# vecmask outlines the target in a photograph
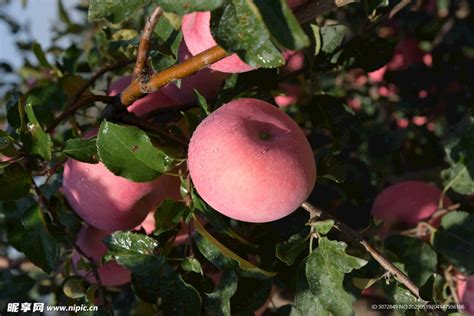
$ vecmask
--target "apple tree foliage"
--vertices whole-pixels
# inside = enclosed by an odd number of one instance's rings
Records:
[[[472,111],[474,33],[470,3],[461,0],[415,1],[407,5],[397,0],[363,0],[325,11],[300,25],[298,9],[292,12],[283,0],[101,0],[77,1],[74,17],[64,6],[62,0],[49,1],[57,6],[58,20],[51,32],[51,45],[47,47],[34,40],[6,9],[11,1],[0,1],[0,20],[18,40],[17,45],[24,63],[16,70],[6,61],[0,60],[1,109],[0,154],[0,308],[2,314],[8,302],[51,300],[51,304],[96,304],[99,291],[104,293],[108,304],[101,304],[99,314],[172,315],[251,315],[267,302],[265,315],[352,315],[375,303],[412,304],[427,302],[441,304],[454,302],[456,295],[452,272],[474,275],[474,119]],[[283,219],[263,225],[233,221],[212,210],[198,195],[186,175],[182,177],[181,193],[185,202],[164,201],[155,214],[157,229],[149,237],[142,232],[117,232],[104,240],[109,251],[102,260],[114,260],[132,272],[132,283],[118,288],[100,288],[71,273],[71,252],[81,221],[65,200],[61,190],[62,167],[67,157],[89,163],[103,162],[114,174],[139,182],[154,180],[186,160],[186,145],[147,129],[120,121],[108,112],[110,108],[98,102],[69,116],[53,131],[46,128],[77,99],[77,89],[104,66],[126,61],[121,67],[103,73],[78,99],[105,92],[112,79],[131,74],[141,32],[151,11],[158,5],[165,11],[155,28],[150,47],[150,62],[156,73],[178,63],[177,53],[182,37],[180,29],[181,15],[196,11],[212,11],[212,32],[218,44],[259,69],[227,78],[216,101],[202,99],[187,109],[158,114],[148,119],[150,123],[185,138],[207,114],[231,99],[250,96],[271,102],[280,93],[279,82],[298,84],[303,91],[296,104],[283,109],[305,130],[314,151],[318,169],[317,185],[308,200],[360,232],[419,287],[421,299],[416,297],[357,244],[336,230],[332,221],[308,222],[309,216],[302,208]],[[422,234],[407,233],[407,227],[400,227],[382,242],[370,214],[371,202],[386,185],[405,179],[418,179],[436,183],[458,206],[442,218],[440,226]],[[282,73],[284,49],[305,51],[306,67],[295,73]],[[195,234],[183,245],[172,245],[182,222],[194,223]],[[97,137],[82,139],[81,133],[94,127],[99,129]],[[401,314],[424,314],[422,310],[399,310]],[[415,40],[415,47],[400,46],[406,39]],[[386,71],[378,81],[373,73],[383,67]],[[218,282],[210,276],[223,273]],[[321,7],[334,2],[320,0]]]

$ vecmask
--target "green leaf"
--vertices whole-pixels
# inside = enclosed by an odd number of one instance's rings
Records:
[[[173,271],[160,281],[160,296],[162,299],[161,307],[163,311],[164,315],[189,316],[197,315],[196,316],[201,315],[201,308],[202,300],[197,290],[192,286],[184,281],[180,275]]]
[[[179,224],[183,217],[185,213],[189,211],[184,203],[171,200],[164,200],[160,205],[154,215],[156,226],[155,235],[159,235],[164,232],[172,230]]]
[[[181,263],[181,268],[186,271],[191,272],[200,273],[198,274],[203,274],[203,271],[200,262],[196,259],[192,257],[185,257]]]
[[[273,281],[272,279],[265,279],[263,280],[243,277],[239,277],[238,283],[237,290],[230,300],[231,306],[232,314],[249,315],[254,315],[254,312],[267,302],[271,292]]]
[[[255,5],[257,6],[274,41],[276,41],[281,46],[293,50],[299,50],[309,45],[309,39],[304,32],[300,24],[289,7],[286,0],[266,1],[268,0],[254,0]]]
[[[474,256],[468,254],[474,253],[474,214],[460,211],[451,212],[442,217],[441,228],[436,231],[433,241],[433,247],[440,253],[449,258],[452,263],[464,273],[469,274],[474,273]]]
[[[219,233],[224,234],[248,246],[256,248],[255,246],[236,233],[226,222],[223,215],[216,211],[209,208],[205,202],[192,190],[191,193],[193,204],[192,206],[200,212],[206,219]]]
[[[55,268],[59,260],[59,244],[52,236],[49,231],[42,213],[38,205],[36,204],[25,211],[22,217],[21,221],[24,228],[24,232],[22,238],[22,250],[31,262],[48,273],[52,272]]]
[[[378,37],[371,33],[369,33],[353,39],[348,45],[344,47],[338,60],[339,63],[343,62],[348,68],[361,68],[368,72],[375,71],[388,63],[391,59],[397,42],[390,38],[386,38]]]
[[[64,281],[62,285],[63,293],[68,297],[74,299],[78,299],[83,297],[86,296],[86,289],[84,280],[82,277],[74,276],[73,276],[68,278]]]
[[[132,17],[135,12],[142,7],[145,3],[150,2],[147,0],[91,0],[89,4],[88,19],[92,20],[104,18],[113,23],[120,23]]]
[[[423,285],[433,273],[437,272],[437,254],[430,246],[420,239],[412,238],[399,235],[393,235],[386,239],[384,244],[385,248],[393,252],[397,257],[396,261],[404,264],[408,275],[415,284],[419,286]]]
[[[25,111],[28,121],[25,132],[22,135],[22,140],[27,150],[33,154],[37,154],[46,160],[52,160],[52,155],[51,151],[53,145],[51,140],[50,135],[44,132],[34,113],[33,106],[32,102],[29,102],[31,98],[28,98],[25,107]]]
[[[322,52],[329,54],[333,53],[339,46],[342,42],[344,38],[346,30],[346,26],[339,24],[334,24],[332,25],[326,25],[320,28],[321,39],[322,43],[321,48]]]
[[[220,281],[212,293],[206,293],[203,299],[203,303],[204,311],[206,315],[215,316],[231,316],[231,309],[230,300],[237,290],[238,279],[236,273],[231,270],[225,270]]]
[[[214,37],[218,44],[228,51],[237,53],[244,61],[254,67],[272,68],[280,66],[284,64],[283,56],[271,41],[271,36],[258,9],[255,5],[252,0],[230,0],[220,9],[213,12],[211,19],[211,29]]]
[[[328,219],[329,220],[319,221],[318,221],[311,223],[311,227],[312,225],[318,234],[324,235],[328,234],[331,229],[333,228],[334,224],[334,220]]]
[[[155,179],[165,172],[169,171],[173,166],[174,159],[162,150],[154,146],[145,132],[135,127],[122,126],[104,120],[101,124],[96,143],[99,157],[108,169],[115,174],[137,182],[147,182]]]
[[[164,11],[171,12],[182,15],[188,13],[198,11],[211,11],[219,7],[223,4],[223,0],[154,0]]]
[[[14,139],[9,134],[2,130],[0,130],[0,153],[1,153],[8,157],[13,157],[11,158],[18,156],[19,154],[18,150],[16,149],[13,143],[14,143]]]
[[[209,107],[207,102],[205,98],[200,94],[198,90],[194,89],[194,91],[197,96],[199,105],[205,114],[206,116],[210,114]]]
[[[5,201],[10,201],[19,199],[27,195],[31,187],[32,182],[31,175],[28,171],[23,168],[20,164],[14,163],[4,168],[3,172],[0,176],[0,200]]]
[[[308,234],[295,234],[290,237],[287,241],[277,244],[275,254],[277,258],[284,262],[288,265],[292,265],[300,255],[304,251],[307,246]]]
[[[315,39],[315,46],[314,55],[317,56],[321,51],[322,46],[322,42],[321,31],[318,25],[314,24],[311,24],[311,28],[313,32],[313,35]]]
[[[92,138],[88,139],[68,139],[63,150],[64,154],[69,157],[76,160],[87,163],[99,163],[96,144],[96,138]]]
[[[277,274],[276,273],[263,270],[257,267],[250,262],[242,258],[226,247],[216,239],[208,232],[205,229],[196,219],[194,223],[197,234],[195,234],[194,239],[199,250],[204,256],[208,260],[221,269],[239,269],[243,275],[259,278],[271,277]]]
[[[474,172],[474,160],[473,160],[466,164],[462,162],[454,163],[449,167],[441,172],[441,176],[443,180],[443,185],[448,186],[455,191],[460,194],[466,195],[470,195],[474,194],[474,179],[471,173]]]
[[[352,315],[352,296],[343,288],[344,275],[362,267],[367,263],[365,260],[346,254],[345,250],[347,246],[344,242],[332,241],[324,237],[320,237],[318,248],[309,255],[306,261],[304,274],[300,273],[298,277],[298,287],[296,295],[296,306],[300,313],[304,315]]]
[[[128,232],[115,232],[104,240],[107,247],[108,251],[104,257],[105,261],[114,260],[119,264],[125,267],[132,272],[132,284],[138,296],[142,299],[148,302],[156,302],[159,293],[160,271],[165,261],[163,257],[155,254],[155,250],[158,246],[158,242],[152,238],[144,235]]]
[[[40,65],[44,68],[52,68],[48,61],[42,48],[40,44],[35,42],[35,43],[32,44],[32,50],[38,60]]]

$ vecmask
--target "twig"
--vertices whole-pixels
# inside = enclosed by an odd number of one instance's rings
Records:
[[[159,126],[155,124],[151,123],[136,116],[132,113],[127,112],[119,116],[118,119],[123,122],[149,131],[153,132],[178,143],[186,147],[188,146],[188,141],[186,140],[171,134],[164,130]]]
[[[133,80],[131,83],[121,94],[121,103],[126,106],[128,106],[145,94],[153,92],[164,86],[172,81],[184,78],[202,69],[203,68],[220,60],[229,55],[224,49],[219,46],[215,46],[198,54],[190,58],[183,62],[171,67],[151,76],[149,81],[146,85],[141,87],[139,82]]]
[[[43,207],[48,213],[54,225],[58,227],[64,231],[66,239],[71,243],[76,251],[85,258],[90,264],[95,278],[98,285],[99,295],[101,300],[106,307],[110,307],[109,303],[106,299],[104,290],[100,276],[98,272],[97,264],[93,258],[89,256],[75,243],[74,238],[72,238],[64,225],[60,221],[57,216],[56,212],[51,208],[47,199],[43,194],[41,190],[32,177],[32,181],[35,192],[38,197],[40,203]]]
[[[353,240],[354,240],[361,244],[365,249],[382,267],[393,275],[404,285],[418,298],[420,298],[418,287],[401,271],[382,255],[379,251],[366,241],[364,239],[361,234],[352,228],[341,222],[336,219],[322,210],[314,206],[308,202],[304,202],[301,206],[310,213],[311,220],[318,218],[325,220],[330,219],[334,221],[334,227],[346,235]]]
[[[159,108],[158,108],[147,113],[141,116],[140,117],[145,120],[147,120],[159,114],[174,113],[180,112],[181,111],[199,107],[200,106],[196,103],[190,103],[192,104],[188,104],[172,105],[167,107]]]
[[[65,109],[68,109],[74,105],[80,98],[87,89],[91,86],[103,75],[109,71],[116,70],[114,69],[119,69],[133,62],[134,61],[130,59],[126,59],[113,64],[107,65],[98,70],[98,71],[77,90],[70,102],[66,105]]]
[[[319,1],[310,1],[296,9],[294,13],[298,21],[302,24],[308,23],[313,20],[318,16],[330,11],[349,4],[356,2],[356,0],[321,0]]]
[[[150,43],[153,32],[156,25],[160,17],[161,17],[162,11],[160,7],[156,7],[156,8],[148,19],[141,36],[139,45],[137,53],[137,57],[134,69],[134,74],[135,78],[141,85],[145,85],[148,80],[149,68],[147,62],[149,54]]]
[[[114,97],[102,95],[90,95],[81,99],[72,106],[63,112],[46,128],[46,132],[50,133],[63,121],[68,117],[76,112],[76,111],[85,106],[96,101],[106,103],[110,103],[114,101]]]

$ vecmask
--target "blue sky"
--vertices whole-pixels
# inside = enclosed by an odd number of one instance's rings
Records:
[[[18,21],[22,25],[29,25],[31,37],[41,44],[44,48],[50,45],[50,31],[55,22],[57,24],[57,0],[31,0],[27,1],[27,6],[23,8],[20,0],[12,0],[10,5],[6,6],[6,13],[11,17]],[[22,64],[22,59],[15,46],[16,39],[9,31],[8,25],[0,21],[0,59],[8,62],[17,67]],[[79,0],[63,0],[64,6],[70,11],[75,5],[79,3]],[[76,15],[72,14],[70,18],[74,19]]]

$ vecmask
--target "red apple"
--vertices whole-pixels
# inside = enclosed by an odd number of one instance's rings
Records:
[[[202,121],[195,131],[190,142],[188,154],[188,169],[197,191],[208,204],[226,216],[246,222],[267,222],[276,220],[288,215],[297,209],[302,202],[308,197],[314,186],[316,178],[316,167],[312,150],[302,130],[289,116],[270,104],[256,99],[245,98],[236,100],[224,105]]]
[[[402,223],[410,225],[415,225],[420,221],[427,219],[438,209],[438,204],[442,191],[426,182],[420,181],[404,181],[390,186],[380,193],[375,200],[372,207],[372,213],[375,218],[383,221],[387,224]],[[448,197],[445,197],[443,201],[445,207],[452,204]]]
[[[103,163],[89,164],[68,158],[64,168],[63,179],[63,191],[66,198],[73,209],[84,221],[93,226],[101,229],[110,231],[130,229],[140,224],[145,218],[150,210],[155,209],[163,200],[167,189],[168,177],[162,176],[152,182],[138,183],[115,175],[105,167]],[[85,134],[86,137],[94,135],[97,131],[92,131]]]
[[[83,227],[78,234],[76,244],[85,254],[93,259],[99,266],[98,271],[102,284],[106,286],[118,286],[130,282],[131,278],[131,273],[125,268],[114,262],[109,262],[103,265],[101,264],[102,256],[107,252],[107,248],[103,242],[101,241],[111,233],[90,226],[88,227]],[[78,273],[83,276],[91,283],[96,283],[96,279],[92,271],[79,270],[77,264],[81,256],[78,252],[75,252],[72,260],[74,266]]]
[[[474,314],[474,274],[466,277],[464,276],[458,278],[457,287],[457,295],[460,301],[460,303],[465,305],[465,309],[460,311],[470,315]]]
[[[217,45],[217,44],[212,35],[210,27],[211,15],[210,11],[204,12],[194,12],[184,16],[182,22],[182,28],[183,38],[188,48],[192,55],[196,55]],[[236,53],[209,66],[212,69],[227,73],[241,73],[253,70],[255,69],[240,59]],[[288,4],[290,8],[294,8],[307,2],[307,0],[289,0]],[[301,61],[295,60],[295,64]],[[300,57],[296,57],[298,60]]]

